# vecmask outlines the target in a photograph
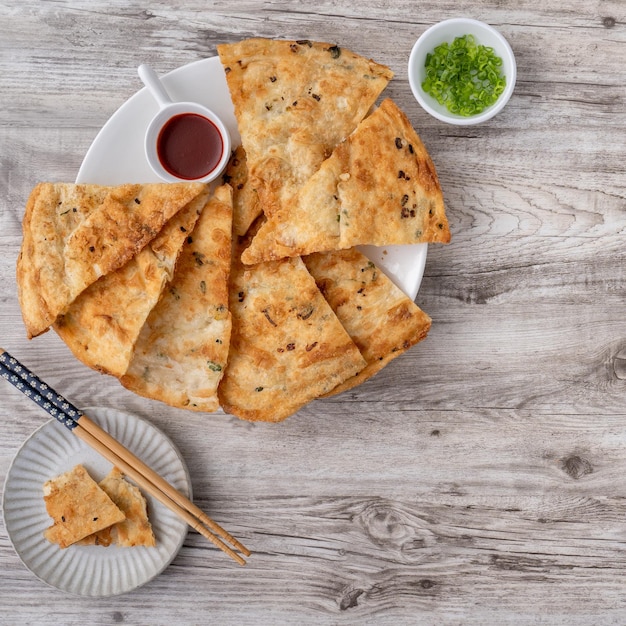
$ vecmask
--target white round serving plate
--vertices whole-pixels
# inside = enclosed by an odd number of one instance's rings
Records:
[[[156,547],[74,546],[62,549],[46,540],[42,533],[53,523],[46,510],[43,495],[43,483],[82,463],[94,480],[99,481],[110,472],[112,465],[53,418],[44,424],[29,437],[16,454],[6,477],[3,501],[4,522],[10,539],[18,555],[28,569],[44,582],[63,591],[79,596],[102,597],[126,593],[150,581],[169,565],[182,546],[188,530],[187,524],[151,496],[142,491],[147,500],[149,517],[156,539]],[[172,442],[152,424],[135,416],[112,409],[96,407],[85,409],[86,414],[182,493],[191,499],[191,481],[184,461]]]
[[[99,132],[88,151],[79,170],[76,182],[106,185],[116,185],[132,182],[137,183],[162,182],[149,166],[144,149],[144,140],[147,127],[158,110],[158,105],[145,86],[123,104],[111,117]],[[224,122],[231,136],[233,148],[237,147],[241,141],[226,79],[219,57],[213,57],[189,63],[160,77],[173,101],[196,102],[214,111]],[[361,248],[362,252],[385,272],[411,299],[415,299],[422,279],[427,253],[427,244],[380,247],[366,246]]]

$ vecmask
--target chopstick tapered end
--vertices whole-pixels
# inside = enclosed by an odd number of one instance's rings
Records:
[[[251,551],[244,546],[244,545],[237,541],[235,545],[235,547],[239,549],[239,551],[243,553],[246,557],[250,557],[251,555]]]

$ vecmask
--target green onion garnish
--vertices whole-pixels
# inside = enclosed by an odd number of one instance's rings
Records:
[[[426,77],[422,84],[424,90],[452,113],[467,117],[481,113],[485,109],[495,103],[504,90],[507,80],[501,73],[502,59],[495,54],[493,48],[477,44],[473,35],[465,35],[454,39],[453,44],[443,43],[436,47],[433,52],[427,54],[425,63]]]

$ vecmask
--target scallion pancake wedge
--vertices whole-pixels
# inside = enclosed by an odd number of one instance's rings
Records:
[[[441,190],[434,165],[419,137],[404,114],[391,99],[387,99],[365,119],[345,142],[341,143],[304,185],[292,202],[270,216],[242,255],[243,263],[250,264],[291,256],[300,256],[316,252],[344,249],[365,244],[380,246],[396,244],[447,243],[451,238]]]
[[[224,68],[243,146],[247,154],[250,175],[258,192],[261,209],[268,217],[280,208],[291,203],[293,197],[335,147],[351,133],[365,116],[393,76],[393,72],[387,67],[333,44],[306,40],[295,41],[254,38],[235,43],[218,45],[217,50]]]
[[[53,327],[77,358],[93,369],[119,377],[126,373],[132,356],[134,345],[149,314],[160,298],[164,289],[173,276],[175,264],[185,240],[192,230],[208,199],[209,193],[208,188],[168,221],[157,236],[134,257],[120,268],[102,277],[86,289],[71,303],[67,312],[58,317]]]
[[[31,338],[45,332],[85,288],[102,276],[121,267],[159,233],[165,223],[205,189],[206,185],[199,183],[179,183],[129,184],[112,187],[83,184],[59,183],[40,183],[32,191],[27,201],[23,223],[23,240],[17,264],[18,295],[27,336]]]
[[[233,328],[228,364],[218,390],[221,406],[225,411],[245,420],[278,422],[288,417],[314,399],[328,392],[344,381],[353,378],[366,364],[358,349],[345,330],[322,295],[300,258],[293,258],[259,264],[248,269],[240,263],[236,252],[231,275],[231,292],[230,305],[233,318]]]
[[[157,304],[152,310],[139,335],[128,371],[121,379],[122,385],[143,396],[164,402],[172,406],[198,411],[213,412],[218,408],[217,387],[226,366],[231,330],[231,317],[228,307],[228,283],[231,261],[232,192],[230,185],[221,185],[205,207],[194,229],[187,238],[177,264],[173,279]]]
[[[367,366],[350,379],[338,385],[329,395],[333,395],[354,387],[376,374],[392,360],[426,337],[431,325],[431,318],[411,300],[372,262],[356,249],[311,254],[303,260],[324,296],[367,362]]]

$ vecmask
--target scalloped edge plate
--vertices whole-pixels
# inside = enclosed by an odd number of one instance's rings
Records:
[[[144,150],[144,136],[149,123],[158,110],[158,105],[145,86],[130,98],[112,115],[99,132],[87,152],[77,175],[76,182],[106,185],[116,185],[131,182],[161,182],[149,166]],[[231,135],[233,148],[237,147],[241,141],[224,71],[218,57],[211,57],[187,64],[172,71],[161,77],[171,98],[176,101],[193,101],[210,108],[223,120]],[[358,248],[386,274],[389,278],[413,300],[417,295],[423,275],[427,254],[428,244],[392,245],[383,247],[363,246]]]
[[[103,597],[126,593],[152,580],[170,564],[182,546],[189,526],[150,495],[142,492],[148,502],[148,513],[156,538],[156,547],[71,546],[63,550],[43,537],[44,530],[52,524],[43,499],[43,483],[81,463],[97,482],[110,471],[113,465],[53,419],[40,426],[21,446],[11,464],[5,482],[3,501],[4,522],[12,545],[25,566],[41,580],[58,589],[79,596]],[[173,443],[152,424],[135,416],[110,408],[93,407],[84,410],[86,414],[187,497],[191,498],[191,482],[185,462]]]

